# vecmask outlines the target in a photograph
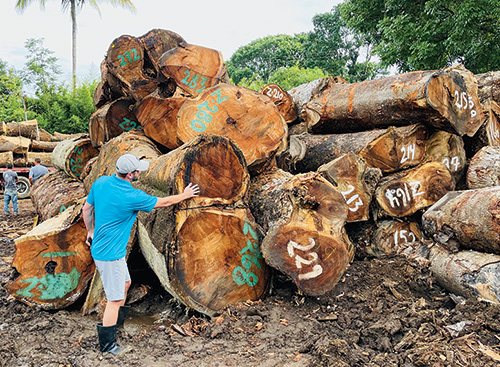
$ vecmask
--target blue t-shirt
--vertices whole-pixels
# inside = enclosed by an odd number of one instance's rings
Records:
[[[18,177],[17,173],[11,170],[10,170],[3,172],[3,176],[5,188],[5,192],[10,193],[8,194],[12,193],[17,192],[17,188],[16,181]]]
[[[93,185],[86,200],[89,204],[94,206],[95,223],[95,227],[91,250],[92,257],[97,260],[108,261],[116,260],[125,257],[126,253],[126,247],[130,237],[130,233],[138,211],[144,211],[149,212],[153,209],[157,202],[157,198],[149,195],[141,190],[133,188],[130,182],[119,178],[115,174],[112,176],[103,176],[97,179]]]
[[[41,165],[36,165],[32,167],[29,172],[29,177],[33,178],[32,179],[32,183],[34,184],[36,180],[37,180],[41,177],[49,172],[47,168],[45,166]]]

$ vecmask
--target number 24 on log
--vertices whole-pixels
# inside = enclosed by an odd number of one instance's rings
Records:
[[[254,263],[261,270],[261,266],[258,259],[262,259],[263,258],[258,247],[257,242],[253,242],[249,238],[247,241],[247,246],[240,250],[240,254],[243,255],[241,260],[242,266],[237,266],[234,270],[232,274],[233,279],[236,284],[240,285],[247,284],[252,287],[256,285],[258,281],[258,277],[252,272],[247,272]],[[249,224],[246,221],[243,227],[243,234],[245,235],[250,234],[255,241],[259,240],[256,234]],[[247,250],[249,253],[247,254]]]

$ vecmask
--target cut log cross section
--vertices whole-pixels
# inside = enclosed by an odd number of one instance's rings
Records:
[[[261,93],[269,97],[275,104],[278,108],[279,111],[287,123],[291,123],[297,119],[297,114],[293,100],[291,96],[279,86],[275,84],[269,84],[261,88],[260,93]]]
[[[51,155],[51,161],[54,166],[64,171],[69,175],[75,178],[79,178],[87,162],[92,158],[98,155],[99,151],[93,147],[89,138],[84,137],[82,138],[75,138],[61,141],[54,150]]]

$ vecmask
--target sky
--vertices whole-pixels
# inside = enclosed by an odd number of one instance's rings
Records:
[[[226,62],[237,49],[257,39],[272,35],[285,34],[292,35],[313,30],[312,17],[329,11],[342,0],[254,0],[248,1],[226,0],[211,1],[205,0],[177,1],[163,0],[132,0],[136,8],[135,13],[120,7],[115,7],[102,0],[99,5],[101,16],[98,11],[87,4],[77,15],[77,77],[80,82],[100,77],[99,66],[113,40],[123,35],[139,37],[156,28],[170,30],[180,35],[189,43],[219,50]],[[38,0],[34,0],[22,14],[15,9],[16,0],[0,0],[0,59],[20,71],[26,61],[25,40],[32,38],[44,38],[43,47],[53,51],[63,72],[62,79],[69,85],[71,81],[71,21],[69,11],[63,13],[60,0],[46,0],[45,8],[41,10]]]

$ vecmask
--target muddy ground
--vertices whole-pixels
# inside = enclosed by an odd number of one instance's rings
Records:
[[[188,367],[221,366],[405,366],[494,366],[500,364],[500,314],[498,306],[471,300],[463,302],[451,296],[434,282],[426,267],[401,257],[355,260],[333,292],[319,297],[305,297],[298,294],[296,287],[281,275],[276,276],[272,293],[265,300],[228,309],[221,316],[212,318],[186,311],[158,286],[148,269],[134,269],[133,278],[140,274],[140,282],[149,279],[152,289],[148,296],[132,305],[132,310],[119,337],[121,344],[133,346],[133,351],[123,356],[102,355],[99,351],[96,333],[97,315],[81,316],[79,302],[67,310],[46,311],[25,305],[13,299],[4,287],[12,274],[11,262],[15,252],[14,239],[27,232],[33,225],[33,208],[29,199],[20,202],[20,214],[14,217],[0,214],[0,366],[34,366],[57,367],[76,366],[184,366]]]

